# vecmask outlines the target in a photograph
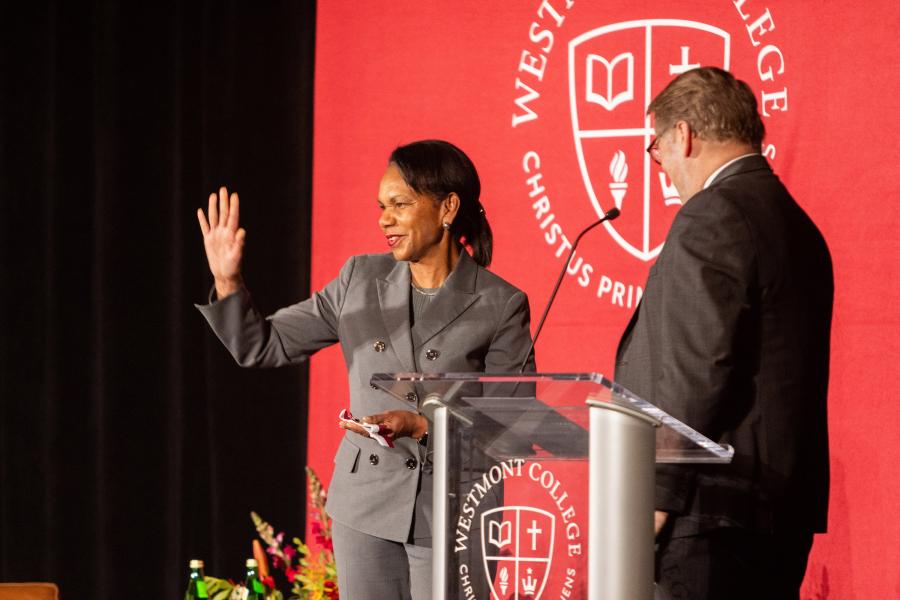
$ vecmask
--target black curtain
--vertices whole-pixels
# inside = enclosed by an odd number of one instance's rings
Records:
[[[56,581],[64,598],[178,598],[184,593],[189,558],[205,558],[208,574],[240,578],[255,533],[248,513],[254,509],[285,531],[302,536],[305,515],[307,370],[247,371],[238,368],[191,304],[205,301],[211,282],[194,211],[222,184],[242,194],[242,223],[248,231],[244,271],[258,306],[268,311],[308,296],[312,124],[311,120],[315,6],[311,1],[253,2],[199,0],[195,2],[6,2],[0,9],[0,323],[0,581]]]

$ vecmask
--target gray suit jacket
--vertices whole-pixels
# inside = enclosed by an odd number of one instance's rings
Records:
[[[307,300],[283,309],[263,320],[245,290],[198,308],[239,364],[246,367],[273,367],[301,362],[321,348],[340,342],[349,373],[350,411],[359,417],[389,410],[417,410],[414,388],[406,401],[370,387],[372,373],[411,372],[434,372],[517,371],[530,345],[529,310],[526,294],[476,264],[464,251],[456,267],[416,324],[423,331],[421,345],[413,347],[410,331],[410,274],[407,262],[396,262],[390,254],[354,256],[347,261],[337,278]],[[406,542],[410,534],[424,452],[416,441],[404,437],[391,450],[355,433],[346,432],[336,453],[334,474],[329,489],[327,510],[332,518],[359,531],[385,539]],[[422,488],[430,488],[430,469],[424,469]],[[430,524],[430,503],[419,510]]]
[[[656,507],[676,514],[674,535],[696,533],[717,526],[739,526],[761,531],[796,530],[808,532],[825,530],[828,499],[828,451],[826,407],[833,286],[832,269],[828,248],[816,227],[785,189],[762,156],[752,156],[729,165],[708,188],[695,195],[678,212],[656,264],[651,269],[642,300],[618,347],[616,381],[714,440],[733,445],[736,453],[732,465],[712,467],[658,467]]]

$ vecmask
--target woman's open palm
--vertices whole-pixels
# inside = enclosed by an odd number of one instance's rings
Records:
[[[221,187],[218,193],[209,195],[208,220],[202,209],[198,209],[197,215],[204,240],[204,245],[210,270],[216,282],[217,291],[220,297],[235,290],[241,283],[241,261],[246,232],[239,225],[239,198],[235,192],[229,196],[226,187]]]

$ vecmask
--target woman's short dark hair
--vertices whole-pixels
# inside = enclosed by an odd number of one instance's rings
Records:
[[[391,154],[389,164],[396,165],[407,185],[417,193],[430,196],[441,201],[451,193],[456,193],[460,201],[457,215],[450,228],[450,232],[456,242],[470,246],[475,263],[485,267],[490,264],[492,256],[492,232],[480,200],[480,180],[474,165],[464,152],[449,142],[438,140],[421,140],[397,147]]]

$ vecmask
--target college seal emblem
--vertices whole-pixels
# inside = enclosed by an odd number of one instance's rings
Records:
[[[526,597],[538,600],[543,592],[552,563],[556,517],[547,511],[527,506],[505,506],[486,511],[482,515],[482,553],[485,564],[485,572],[497,572],[495,579],[490,581],[492,597],[497,600]],[[500,521],[491,518],[496,513],[496,517],[503,517]]]
[[[613,204],[622,211],[622,218],[604,223],[607,230],[620,246],[635,257],[645,261],[655,258],[662,248],[663,234],[654,239],[650,223],[681,205],[677,192],[660,168],[651,161],[645,150],[655,134],[646,111],[654,93],[674,76],[701,65],[717,65],[727,70],[729,66],[730,35],[721,29],[702,23],[684,20],[650,19],[611,24],[583,33],[569,42],[568,65],[569,96],[572,128],[579,168],[587,194],[599,218]]]

